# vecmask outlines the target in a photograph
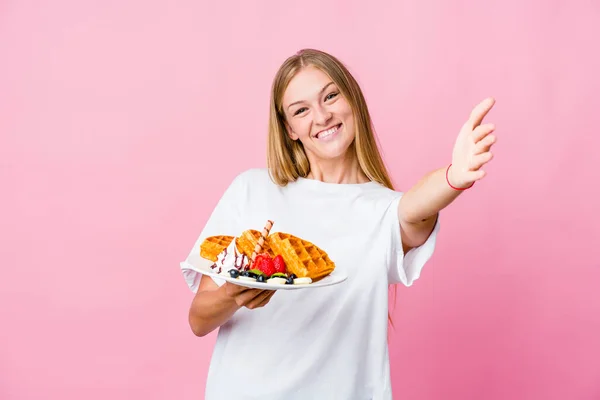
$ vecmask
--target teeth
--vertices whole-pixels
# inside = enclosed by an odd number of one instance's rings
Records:
[[[331,135],[337,131],[338,130],[338,126],[336,126],[326,131],[320,132],[317,136],[317,138],[324,138]]]

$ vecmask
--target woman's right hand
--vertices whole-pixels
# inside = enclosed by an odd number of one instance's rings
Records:
[[[211,332],[223,324],[232,317],[236,311],[243,307],[250,309],[254,309],[265,306],[269,302],[275,291],[273,290],[253,289],[227,282],[220,286],[215,283],[211,277],[203,275],[200,282],[198,290],[192,302],[189,312],[189,320],[190,326],[195,335],[199,336],[203,336]]]
[[[245,307],[249,309],[254,309],[265,306],[268,303],[275,292],[275,290],[254,289],[234,284],[226,281],[223,285],[225,292],[240,308]]]

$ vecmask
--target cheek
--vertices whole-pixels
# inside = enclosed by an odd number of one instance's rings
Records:
[[[355,125],[354,115],[350,107],[346,108],[348,109],[344,109],[343,113],[343,117],[345,122],[346,127],[351,131],[354,131]]]
[[[353,113],[352,109],[347,101],[343,100],[345,101],[340,101],[338,105],[337,103],[337,108],[336,112],[345,120],[347,124],[352,124],[353,122]]]
[[[352,109],[349,104],[346,104],[346,108],[345,106],[344,110],[346,117],[346,118],[351,119],[353,118],[353,113]]]
[[[302,120],[297,120],[290,124],[290,125],[294,133],[300,138],[304,138],[308,136],[309,134],[309,126],[310,126],[306,121]]]

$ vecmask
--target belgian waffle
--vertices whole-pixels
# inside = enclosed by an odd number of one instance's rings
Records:
[[[276,232],[270,235],[266,241],[270,252],[276,254],[280,254],[285,261],[288,272],[294,274],[298,277],[310,277],[314,283],[328,275],[335,269],[335,265],[328,256],[327,253],[312,243],[287,233]]]
[[[232,236],[218,235],[220,236],[213,236],[206,238],[203,242],[200,247],[200,255],[204,258],[216,262],[219,254],[226,248],[230,245],[234,237]]]
[[[236,238],[236,246],[239,253],[246,255],[248,259],[252,259],[252,254],[255,249],[261,234],[259,231],[250,229],[242,232],[240,236]],[[275,256],[267,241],[265,241],[262,247],[261,253],[268,253],[271,257]]]

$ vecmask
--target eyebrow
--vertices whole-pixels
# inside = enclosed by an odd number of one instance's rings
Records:
[[[323,92],[325,92],[328,87],[334,84],[333,80],[332,82],[330,82],[321,89],[319,93],[319,97]],[[303,101],[305,100],[300,100],[302,101],[297,101],[288,105],[288,109],[294,105],[305,102]]]

